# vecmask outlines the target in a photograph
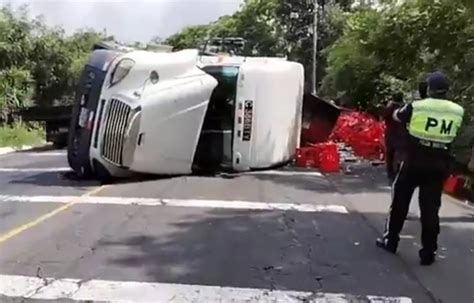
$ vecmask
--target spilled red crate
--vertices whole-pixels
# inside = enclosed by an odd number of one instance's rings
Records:
[[[339,172],[340,168],[340,157],[338,152],[337,145],[334,143],[328,143],[321,146],[321,147],[319,155],[319,166],[321,171],[325,173],[330,173]]]
[[[299,167],[305,167],[307,168],[312,167],[316,167],[318,160],[319,162],[318,156],[314,147],[303,147],[298,149],[297,148],[296,157],[296,165]]]
[[[458,176],[450,175],[444,184],[444,191],[449,194],[453,195],[457,194],[463,185],[464,181],[465,183],[464,179]]]
[[[337,142],[343,142],[352,147],[357,156],[368,159],[379,159],[383,158],[383,154],[385,149],[384,144],[384,140],[385,126],[383,122],[380,122],[368,114],[357,112],[343,113],[339,118],[335,128],[331,136],[331,139]]]
[[[310,144],[309,146],[300,148],[297,150],[296,157],[296,164],[298,167],[315,168],[320,168],[321,171],[327,173],[338,172],[340,168],[340,158],[337,147],[336,143],[321,143],[319,144]]]

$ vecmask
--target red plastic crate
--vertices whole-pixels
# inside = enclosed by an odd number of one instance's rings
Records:
[[[463,185],[464,181],[461,177],[452,175],[445,181],[444,186],[444,191],[449,194],[456,194]]]
[[[340,157],[337,149],[337,145],[334,143],[329,143],[322,145],[320,150],[319,157],[319,166],[321,171],[325,173],[328,173],[339,172],[340,168]]]
[[[297,149],[296,156],[296,165],[299,167],[316,167],[317,165],[318,156],[315,148],[313,147],[304,147]]]

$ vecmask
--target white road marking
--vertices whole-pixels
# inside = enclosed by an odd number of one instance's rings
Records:
[[[270,175],[289,176],[307,176],[322,177],[323,175],[322,173],[313,171],[287,171],[271,170],[267,170],[265,171],[261,171],[245,172],[241,174],[246,175]]]
[[[44,278],[9,275],[0,275],[0,294],[9,297],[50,300],[67,299],[77,301],[124,302],[173,302],[178,303],[183,302],[204,302],[208,303],[227,302],[268,302],[291,303],[304,302],[321,303],[325,302],[344,303],[358,301],[364,298],[367,302],[380,303],[412,303],[411,299],[407,297],[357,296],[347,294],[325,293],[316,293],[296,291],[286,291],[251,288],[240,288],[213,286],[158,283],[94,280],[82,281],[78,279],[64,279]]]
[[[18,154],[23,156],[37,157],[47,157],[62,156],[66,156],[67,154],[66,152],[62,152],[59,151],[55,152],[23,152]]]
[[[22,173],[28,173],[47,172],[66,172],[71,171],[71,168],[67,167],[51,167],[49,168],[0,168],[0,172],[8,172],[17,173],[15,172]]]
[[[169,199],[147,198],[109,197],[99,196],[81,197],[78,204],[99,204],[122,205],[157,206],[180,207],[212,208],[233,209],[256,210],[276,210],[287,211],[310,212],[328,212],[333,213],[348,214],[346,207],[339,205],[326,205],[287,203],[273,203],[229,200],[214,200],[192,199]],[[0,195],[0,203],[5,202],[47,203],[68,203],[73,200],[77,200],[78,196],[20,196]]]

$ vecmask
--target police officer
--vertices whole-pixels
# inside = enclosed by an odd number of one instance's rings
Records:
[[[465,109],[455,103],[447,100],[447,95],[449,84],[445,76],[438,71],[429,75],[427,79],[427,86],[428,98],[408,104],[394,112],[393,116],[395,120],[405,125],[409,134],[405,158],[396,177],[393,187],[392,202],[383,237],[378,239],[376,243],[380,247],[392,253],[396,253],[400,233],[409,210],[409,205],[415,188],[419,187],[419,201],[422,229],[422,248],[419,252],[421,265],[430,265],[434,262],[437,249],[437,240],[439,232],[439,212],[444,181],[449,174],[450,150],[450,145],[455,138],[462,123]]]

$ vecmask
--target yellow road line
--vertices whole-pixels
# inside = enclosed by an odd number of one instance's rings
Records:
[[[80,202],[81,198],[91,196],[98,193],[105,188],[105,186],[101,186],[77,198],[77,199],[57,208],[46,214],[29,222],[19,226],[15,228],[0,236],[0,245],[12,238],[40,224],[45,221],[66,210]]]

